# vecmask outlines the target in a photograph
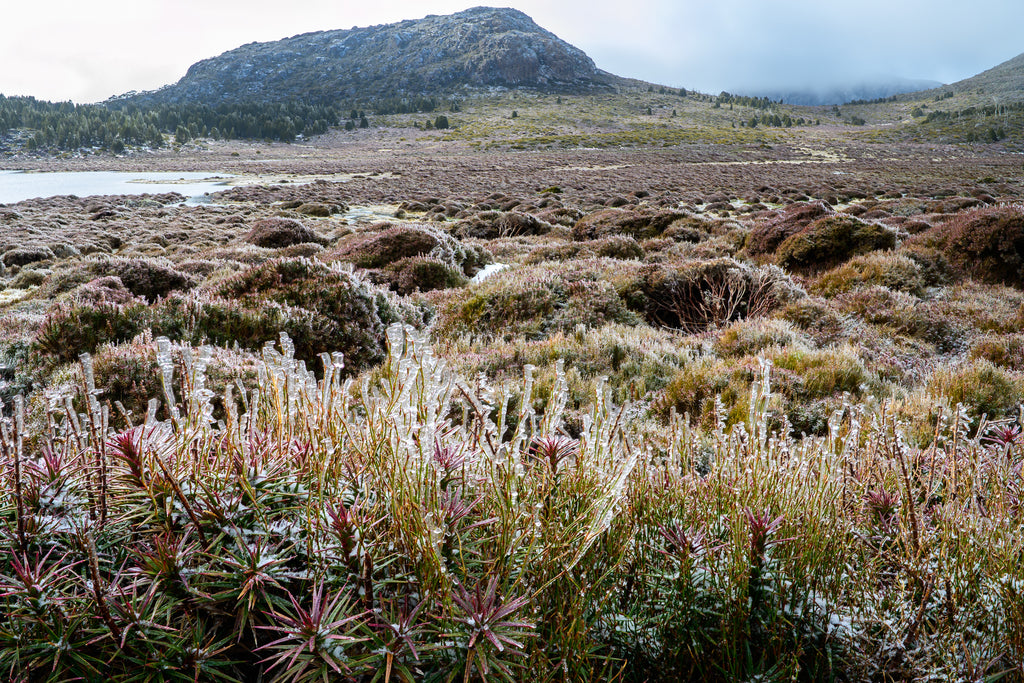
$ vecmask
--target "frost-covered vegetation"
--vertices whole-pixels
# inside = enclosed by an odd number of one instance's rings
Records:
[[[894,681],[1024,679],[1021,513],[1024,377],[1023,210],[1020,159],[981,148],[893,147],[889,158],[848,138],[844,147],[716,145],[497,153],[435,133],[422,148],[401,138],[408,128],[374,128],[364,138],[332,136],[307,146],[230,144],[188,153],[191,164],[240,171],[254,163],[299,182],[233,187],[200,206],[183,205],[181,195],[38,199],[0,207],[0,530],[0,676],[18,680],[805,680]],[[563,102],[510,91],[493,100],[517,106],[516,126],[541,125]],[[697,96],[650,92],[667,108]],[[156,164],[181,164],[180,151],[147,155]],[[308,175],[344,166],[343,183]],[[452,123],[487,104],[466,100]]]
[[[15,401],[1,438],[5,483],[0,501],[6,550],[1,560],[0,666],[14,680],[337,680],[512,679],[555,675],[571,680],[911,680],[971,680],[1019,669],[1023,655],[1019,428],[1000,424],[973,425],[965,409],[938,412],[930,447],[910,445],[897,407],[889,402],[873,413],[851,403],[832,412],[824,437],[798,440],[771,426],[773,363],[760,362],[747,416],[728,427],[722,404],[711,430],[694,430],[678,413],[654,431],[601,385],[578,426],[567,432],[568,381],[559,362],[552,390],[541,401],[529,366],[519,387],[492,387],[455,374],[413,327],[389,327],[385,364],[358,382],[344,379],[342,354],[323,354],[317,377],[299,360],[288,337],[265,347],[249,382],[210,391],[211,348],[175,349],[163,338],[153,342],[161,391],[134,424],[113,431],[114,413],[95,384],[95,360],[82,356],[76,389],[50,395],[42,407]]]

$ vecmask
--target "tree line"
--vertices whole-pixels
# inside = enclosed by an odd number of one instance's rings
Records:
[[[130,147],[160,148],[170,139],[180,144],[195,138],[268,140],[290,142],[299,136],[308,137],[325,133],[332,127],[343,126],[348,130],[370,127],[366,112],[338,105],[300,102],[274,103],[226,103],[213,106],[204,104],[141,104],[129,99],[113,100],[99,104],[75,104],[71,102],[49,102],[30,97],[6,97],[0,94],[0,136],[21,145],[31,151],[68,151],[86,148],[98,148],[119,153]],[[369,107],[375,114],[433,112],[442,104],[437,98],[395,98],[371,102]]]
[[[0,94],[0,135],[9,135],[13,130],[22,131],[27,149],[73,150],[83,148],[100,148],[119,152],[128,146],[161,148],[165,143],[165,135],[174,137],[177,142],[185,142],[193,138],[293,140],[299,135],[308,136],[324,133],[332,126],[340,125],[345,116],[339,107],[298,103],[262,103],[209,105],[197,104],[161,104],[141,106],[127,101],[82,105],[69,102],[52,103],[29,97],[5,97]]]

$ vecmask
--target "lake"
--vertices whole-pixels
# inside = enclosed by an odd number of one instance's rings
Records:
[[[0,204],[10,204],[33,198],[42,198],[63,195],[74,195],[80,197],[99,195],[134,195],[176,192],[186,196],[186,204],[199,204],[209,200],[204,195],[228,189],[232,175],[195,172],[128,172],[106,171],[70,172],[44,172],[0,171]]]

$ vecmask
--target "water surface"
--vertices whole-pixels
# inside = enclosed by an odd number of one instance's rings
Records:
[[[233,176],[226,174],[213,175],[200,172],[130,172],[108,171],[64,172],[44,172],[0,171],[0,204],[10,204],[33,198],[44,198],[62,195],[74,195],[80,197],[99,195],[135,195],[177,192],[185,196],[188,204],[203,203],[208,200],[206,194],[225,190]]]

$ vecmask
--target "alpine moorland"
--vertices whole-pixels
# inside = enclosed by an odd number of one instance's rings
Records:
[[[250,44],[193,66],[177,84],[88,106],[0,96],[0,169],[25,172],[201,172],[224,183],[223,191],[196,197],[180,192],[27,198],[0,207],[0,671],[12,681],[1024,681],[1024,132],[1024,60],[1021,56],[959,84],[817,108],[731,93],[708,94],[613,76],[518,11],[478,8],[455,15]]]

